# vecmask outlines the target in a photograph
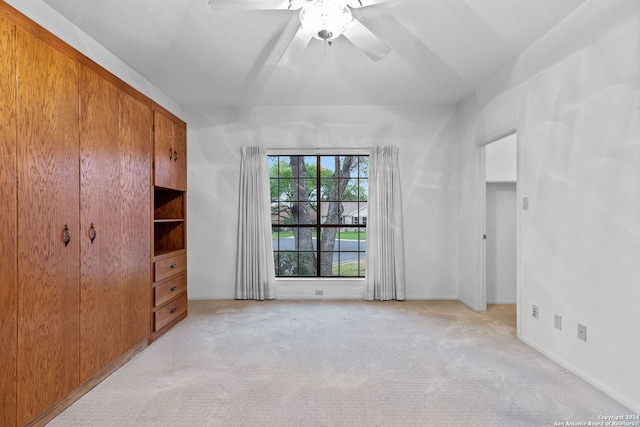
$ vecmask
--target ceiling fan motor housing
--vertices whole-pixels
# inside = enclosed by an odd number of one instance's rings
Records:
[[[303,28],[309,32],[313,37],[319,40],[328,41],[332,40],[340,36],[347,28],[349,24],[353,21],[353,17],[349,8],[345,3],[339,0],[312,0],[300,10],[300,20]]]
[[[332,38],[333,34],[333,33],[325,29],[323,29],[318,32],[318,36],[322,39],[325,40],[329,40]]]

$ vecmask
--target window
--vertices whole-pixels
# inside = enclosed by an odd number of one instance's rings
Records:
[[[286,156],[268,156],[270,178],[272,233],[276,277],[365,277],[366,221],[368,185],[369,157],[364,155],[342,155]]]

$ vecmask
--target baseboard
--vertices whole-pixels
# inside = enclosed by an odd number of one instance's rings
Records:
[[[543,348],[523,337],[519,337],[520,340],[546,357],[564,368],[570,372],[596,388],[629,409],[635,414],[640,414],[640,401],[634,401],[625,396],[621,395],[617,392],[593,377],[584,371],[574,366],[562,358],[553,353],[549,352]]]
[[[348,299],[359,300],[363,300],[365,295],[311,295],[307,293],[303,294],[295,293],[278,293],[275,299],[282,300],[305,300],[314,299],[323,300],[339,299],[344,300]],[[446,300],[459,301],[471,309],[470,305],[461,300],[457,297],[453,296],[418,296],[412,295],[405,298],[407,300],[420,300],[431,301]],[[190,301],[224,300],[234,300],[236,299],[234,295],[227,295],[223,296],[197,297],[188,296]]]
[[[215,295],[205,296],[192,296],[190,293],[188,296],[188,300],[191,301],[197,301],[218,300],[232,300],[236,299],[234,294]]]
[[[405,300],[413,300],[417,301],[421,300],[428,301],[459,301],[461,302],[457,296],[443,296],[423,295],[407,295]]]
[[[25,427],[43,427],[79,399],[132,359],[134,357],[148,346],[148,339],[146,338],[126,352],[106,367],[82,384],[68,395],[37,416],[29,422],[25,424]]]

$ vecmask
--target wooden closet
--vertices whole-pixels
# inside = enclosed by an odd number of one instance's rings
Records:
[[[153,329],[154,260],[153,207],[154,110],[159,106],[7,5],[0,1],[0,155],[3,163],[0,169],[0,334],[3,347],[0,353],[0,426],[43,425],[148,345]],[[187,158],[178,142],[185,143],[172,127],[172,160]],[[184,301],[181,319],[186,315],[186,277],[179,293]]]
[[[12,426],[16,424],[17,326],[17,242],[16,227],[17,223],[16,152],[15,65],[15,26],[0,15],[0,158],[2,162],[0,169],[0,325],[0,335],[3,348],[0,352],[0,426]]]
[[[150,250],[149,241],[150,220],[149,216],[151,163],[150,124],[149,106],[122,92],[112,84],[86,67],[80,67],[80,185],[81,195],[80,218],[81,245],[80,318],[80,381],[83,382],[105,367],[121,354],[148,336],[148,287]]]
[[[77,62],[19,28],[16,32],[17,111],[18,269],[18,424],[22,425],[71,392],[79,385],[79,322],[80,296],[79,287],[80,265],[79,260],[81,235],[79,227],[79,172],[78,67]]]

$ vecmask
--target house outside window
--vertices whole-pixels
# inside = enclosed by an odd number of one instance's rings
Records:
[[[276,277],[364,277],[366,246],[366,221],[362,221],[367,212],[369,157],[365,155],[270,155],[268,159],[270,174],[272,233]]]

